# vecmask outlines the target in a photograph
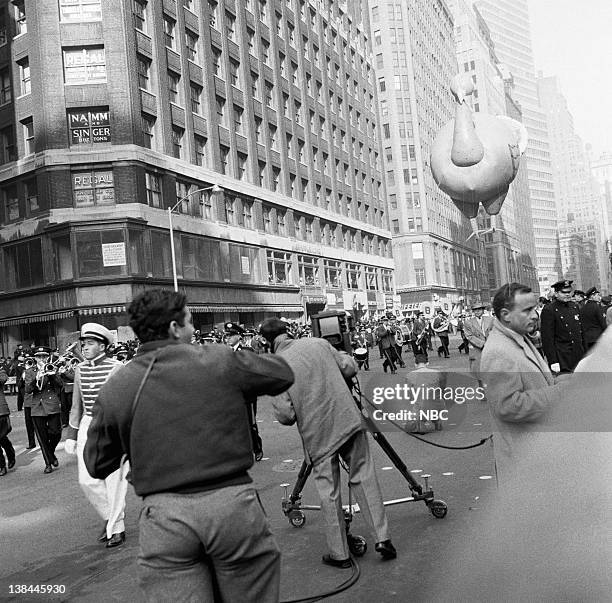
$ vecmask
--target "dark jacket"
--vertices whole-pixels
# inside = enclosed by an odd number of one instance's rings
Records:
[[[36,380],[37,368],[30,368],[24,372],[25,392],[26,395],[31,395],[31,416],[46,416],[60,413],[60,399],[59,394],[62,387],[62,382],[59,376],[55,374],[44,376],[40,383]]]
[[[126,453],[131,465],[131,478],[136,494],[144,496],[159,492],[198,492],[251,481],[247,471],[254,463],[246,403],[251,396],[279,394],[289,388],[294,381],[292,371],[282,358],[270,355],[259,355],[246,351],[235,351],[224,345],[197,346],[165,340],[143,344],[134,358],[109,378],[100,391],[95,405],[84,454],[86,467],[93,477],[104,479],[120,466],[122,456]],[[149,364],[156,354],[156,360],[142,390],[138,405],[132,420],[132,404]]]
[[[4,394],[4,385],[8,379],[6,371],[0,366],[0,416],[10,415],[10,411]]]
[[[580,310],[576,303],[570,302],[565,303],[555,300],[542,309],[541,318],[541,333],[543,350],[549,365],[559,363],[561,372],[571,372],[582,358],[584,354],[583,334],[580,319]]]
[[[585,344],[591,344],[595,343],[606,328],[605,311],[602,305],[594,300],[588,300],[582,307],[580,311],[580,316]]]

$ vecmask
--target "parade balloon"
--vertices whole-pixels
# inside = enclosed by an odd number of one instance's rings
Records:
[[[472,113],[465,99],[475,90],[470,76],[463,74],[455,76],[451,85],[451,90],[456,102],[455,118],[443,126],[432,145],[430,164],[434,179],[439,188],[450,197],[463,214],[469,218],[477,217],[479,204],[483,205],[489,215],[499,214],[509,188],[519,169],[520,157],[527,145],[528,134],[522,124],[506,116],[495,116],[482,113]]]

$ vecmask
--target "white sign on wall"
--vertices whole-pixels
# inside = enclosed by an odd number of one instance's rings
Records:
[[[103,267],[121,266],[125,266],[127,263],[126,257],[125,242],[120,242],[118,243],[112,243],[102,244]]]

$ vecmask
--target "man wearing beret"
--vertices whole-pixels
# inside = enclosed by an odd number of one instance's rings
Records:
[[[280,582],[280,554],[248,470],[254,463],[245,401],[252,396],[281,394],[293,383],[293,373],[283,358],[231,349],[222,345],[191,345],[194,328],[184,294],[153,288],[137,296],[129,306],[130,324],[141,344],[135,357],[107,380],[98,395],[85,448],[85,463],[91,475],[102,480],[120,467],[124,454],[129,458],[134,491],[144,499],[139,522],[139,553],[140,585],[147,601],[210,601],[278,603]]]
[[[93,410],[100,388],[109,377],[123,365],[117,360],[107,357],[106,352],[114,340],[113,333],[102,325],[95,323],[87,323],[82,326],[80,335],[81,349],[85,361],[77,366],[74,376],[73,396],[69,422],[69,430],[65,446],[66,452],[77,455],[78,479],[80,487],[105,523],[103,530],[98,537],[98,541],[105,542],[107,549],[122,545],[125,540],[124,511],[128,485],[126,478],[128,467],[124,464],[103,480],[92,477],[86,468],[83,455],[89,426],[93,415]]]
[[[592,287],[587,290],[586,294],[587,300],[580,310],[580,315],[586,348],[588,350],[593,347],[603,332],[606,328],[606,323],[603,306],[601,304],[601,294],[596,287]]]
[[[571,300],[573,280],[562,280],[552,285],[556,298],[542,309],[541,318],[541,333],[543,350],[552,372],[557,373],[571,373],[585,354],[583,334],[580,318],[580,308]]]

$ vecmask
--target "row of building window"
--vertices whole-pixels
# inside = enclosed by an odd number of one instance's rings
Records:
[[[163,231],[128,228],[97,230],[76,230],[70,233],[35,238],[16,244],[4,246],[0,255],[0,271],[5,272],[0,289],[7,291],[41,286],[47,283],[78,279],[147,275],[159,278],[170,278],[172,274],[171,253],[169,235]],[[320,287],[391,292],[393,288],[392,271],[371,266],[338,261],[233,243],[228,243],[229,255],[229,266],[224,268],[221,244],[219,240],[180,234],[176,238],[177,274],[187,280],[209,282],[231,282],[291,286]]]

